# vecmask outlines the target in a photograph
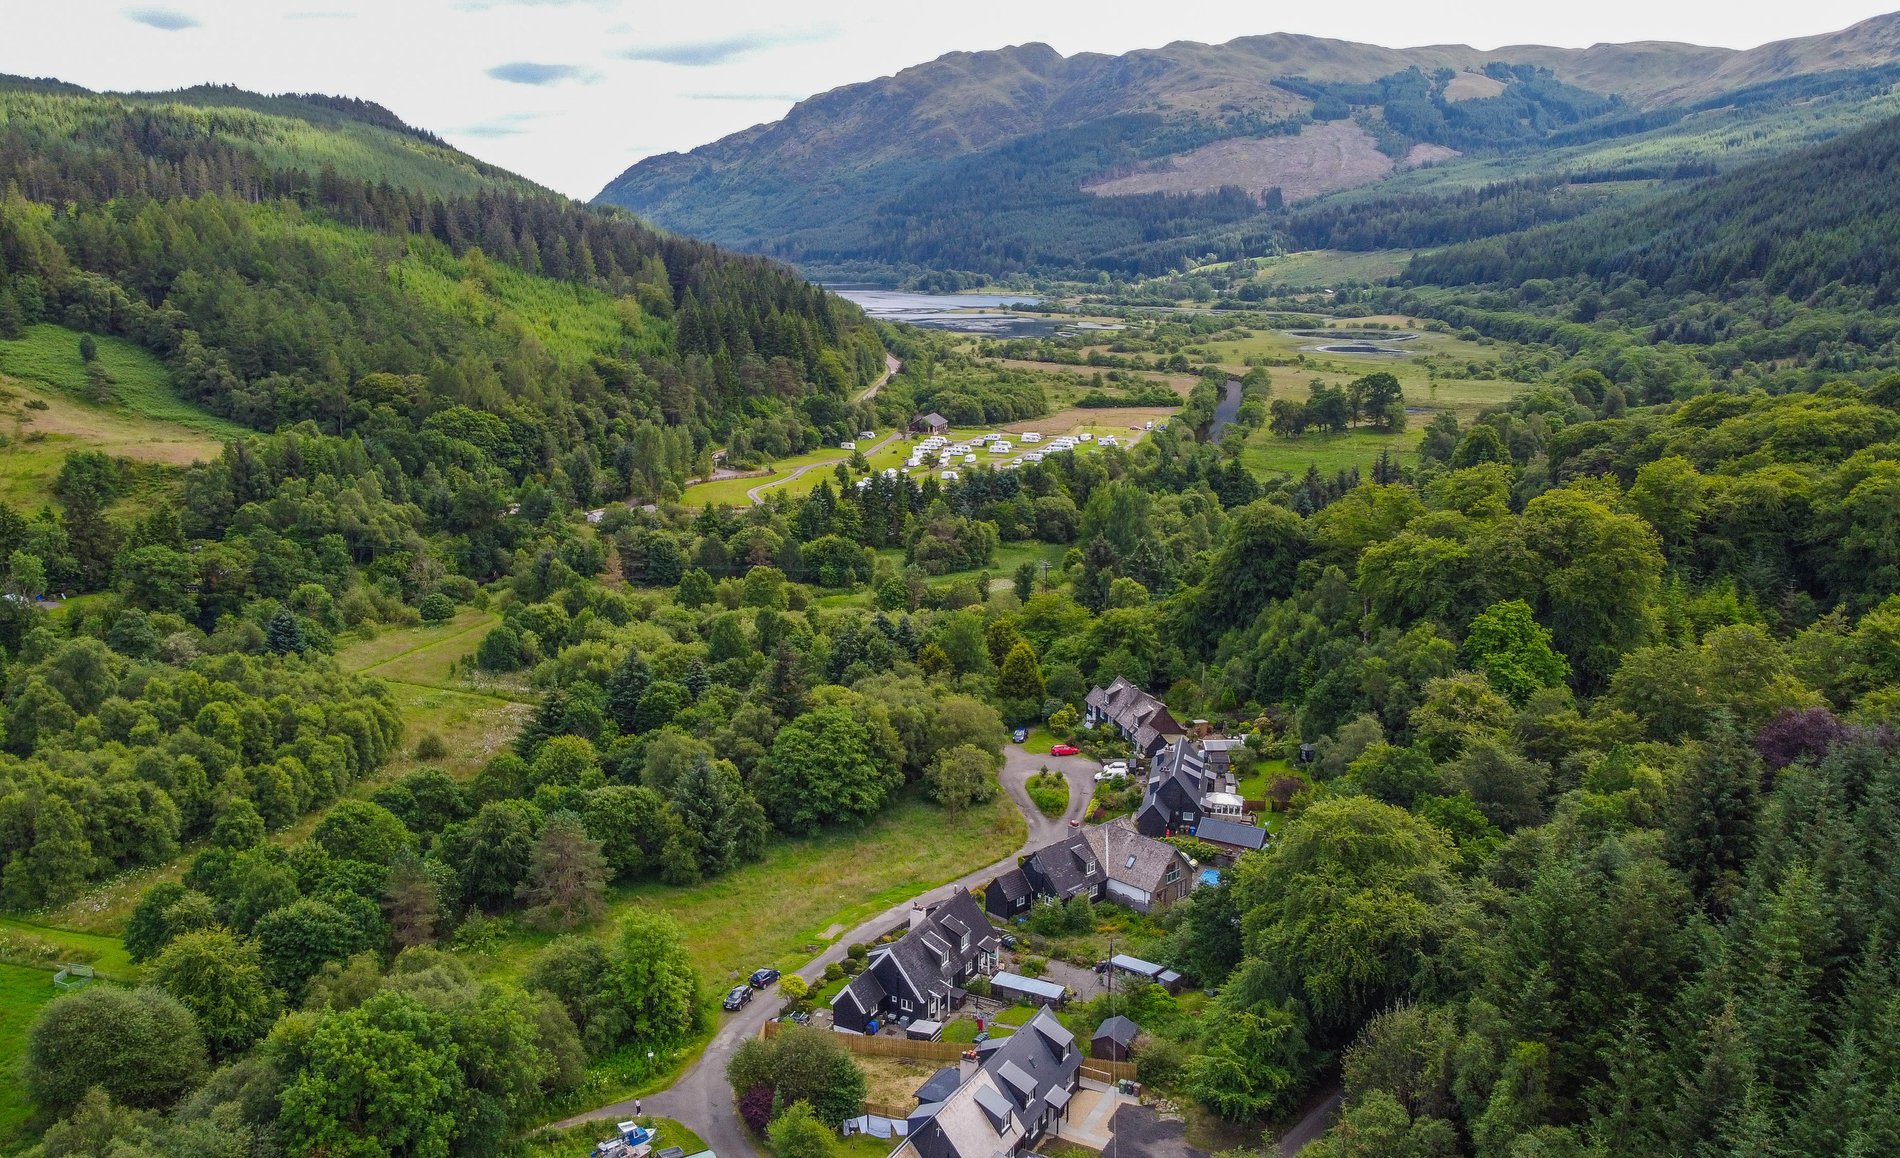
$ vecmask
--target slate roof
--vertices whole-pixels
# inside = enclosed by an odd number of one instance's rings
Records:
[[[1000,875],[992,882],[1008,900],[1015,901],[1030,896],[1033,891],[1029,881],[1020,868],[1016,868]]]
[[[1085,698],[1085,704],[1114,723],[1121,732],[1143,753],[1152,753],[1164,738],[1181,734],[1184,730],[1159,699],[1150,695],[1119,675],[1107,688],[1092,688]]]
[[[1063,899],[1085,892],[1093,892],[1094,888],[1106,879],[1100,858],[1086,835],[1077,834],[1033,852],[1026,859],[1026,870],[1031,870],[1043,877],[1049,892]]]
[[[1094,1040],[1107,1038],[1125,1046],[1133,1042],[1140,1033],[1140,1027],[1126,1016],[1116,1015],[1101,1023],[1094,1034]]]
[[[970,894],[959,890],[951,898],[930,909],[921,921],[897,941],[872,951],[865,969],[833,999],[833,1006],[849,997],[864,1013],[875,1011],[893,992],[919,1004],[933,992],[942,1001],[950,999],[959,978],[970,972],[979,955],[997,950],[1001,941]],[[903,989],[893,987],[901,978]],[[895,969],[895,979],[887,971]]]
[[[1196,826],[1194,835],[1199,839],[1218,844],[1250,850],[1258,850],[1265,846],[1268,834],[1266,828],[1222,819],[1204,818]]]
[[[914,1095],[921,1106],[945,1101],[961,1084],[960,1068],[954,1064],[942,1068],[935,1072],[930,1079],[916,1090]]]
[[[925,1104],[910,1115],[910,1135],[894,1153],[894,1158],[990,1158],[1013,1154],[1020,1143],[1027,1141],[1026,1129],[1051,1109],[1059,1114],[1076,1082],[1082,1057],[1073,1037],[1047,1010],[1041,1010],[1021,1029],[1010,1037],[988,1041],[978,1047],[980,1062],[976,1074],[937,1104]]]
[[[1109,878],[1150,893],[1157,893],[1164,887],[1168,870],[1177,863],[1184,873],[1187,869],[1186,857],[1172,846],[1118,825],[1095,825],[1084,830],[1084,835],[1096,853],[1100,864]]]

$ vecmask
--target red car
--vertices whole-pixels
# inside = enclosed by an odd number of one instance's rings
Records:
[[[1073,756],[1079,754],[1079,748],[1071,744],[1058,744],[1052,747],[1051,752],[1051,756]]]

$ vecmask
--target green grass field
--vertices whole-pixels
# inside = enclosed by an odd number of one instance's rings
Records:
[[[1264,283],[1298,287],[1315,286],[1337,286],[1349,283],[1381,283],[1402,273],[1415,252],[1408,250],[1357,252],[1316,250],[1295,253],[1265,261],[1255,280]]]
[[[829,942],[826,933],[834,926],[848,927],[935,885],[1000,859],[1021,846],[1025,831],[1021,816],[1002,793],[988,806],[969,809],[953,821],[935,806],[913,799],[902,800],[861,828],[834,828],[814,836],[773,841],[763,860],[697,886],[681,888],[652,883],[616,890],[610,899],[613,912],[638,904],[662,909],[680,922],[708,993],[720,990],[759,967],[769,965],[788,970],[800,966]],[[515,975],[550,937],[522,932],[495,953],[488,971],[503,975]],[[598,937],[611,937],[615,923],[611,913],[590,931]]]
[[[41,1008],[56,995],[51,971],[0,963],[0,1147],[10,1149],[20,1128],[30,1115],[31,1107],[26,1098],[23,1071],[28,1029]]]
[[[102,335],[93,337],[98,349],[97,363],[111,379],[111,400],[139,418],[168,423],[223,440],[246,433],[245,428],[209,413],[185,401],[175,392],[165,366],[143,349],[121,339]],[[80,334],[58,325],[41,324],[28,327],[22,339],[0,342],[0,372],[30,383],[48,385],[78,400],[87,398],[91,379],[79,352]]]

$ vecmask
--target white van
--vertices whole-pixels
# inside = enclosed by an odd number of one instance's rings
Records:
[[[852,451],[858,450],[856,441],[844,441],[839,444],[839,449],[843,450]]]
[[[1026,432],[1019,437],[1021,441],[1027,443],[1038,443],[1042,441],[1043,437],[1039,432]]]
[[[959,478],[959,472],[955,470],[946,470],[942,472],[941,477],[945,481],[957,481]]]
[[[872,430],[864,430],[857,433],[860,440],[870,440],[875,438],[876,432]]]
[[[1080,433],[1077,437],[1083,442],[1093,441],[1094,435],[1090,432],[1085,432]]]

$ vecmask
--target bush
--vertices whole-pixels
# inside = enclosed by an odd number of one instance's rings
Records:
[[[179,1000],[156,988],[129,989],[97,983],[92,987],[56,998],[43,1009],[28,1032],[24,1070],[29,1096],[40,1109],[62,1116],[94,1086],[102,1087],[115,1102],[141,1109],[165,1108],[204,1080],[208,1056],[195,1018]]]
[[[1059,818],[1067,812],[1070,791],[1066,780],[1060,773],[1040,772],[1027,781],[1026,790],[1032,801],[1046,817]]]
[[[425,623],[440,623],[452,619],[456,612],[455,603],[447,596],[439,592],[426,596],[419,605],[418,612]]]
[[[1041,976],[1047,970],[1048,962],[1044,957],[1026,957],[1019,963],[1018,971],[1022,976],[1034,979]]]
[[[836,962],[827,964],[822,977],[827,981],[835,981],[842,980],[845,975],[842,965]]]
[[[426,761],[444,759],[448,754],[446,743],[437,733],[429,732],[424,734],[418,739],[415,749],[415,759]]]
[[[981,975],[971,977],[962,987],[970,994],[977,997],[989,997],[992,992],[992,986],[989,978]]]
[[[848,957],[854,960],[863,960],[868,956],[869,946],[864,943],[854,943],[847,948],[846,952]]]

